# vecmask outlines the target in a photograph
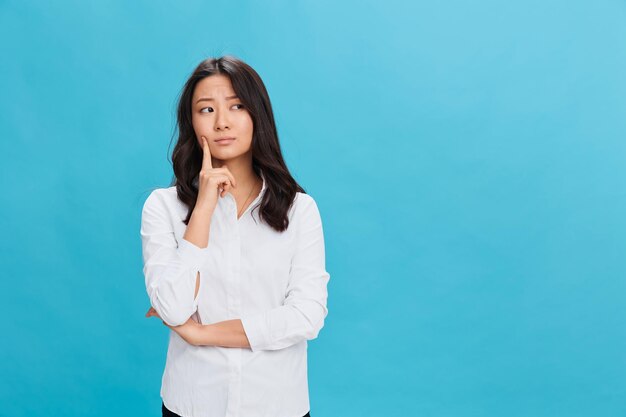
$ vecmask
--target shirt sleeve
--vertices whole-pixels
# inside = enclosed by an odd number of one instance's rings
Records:
[[[317,337],[328,313],[327,304],[327,286],[330,276],[325,267],[325,250],[322,224],[319,211],[315,201],[309,196],[304,194],[307,198],[297,216],[297,238],[295,252],[292,262],[286,298],[283,305],[257,314],[244,317],[241,320],[252,351],[283,349],[304,340],[311,340]]]
[[[194,298],[196,278],[198,272],[208,257],[207,248],[201,248],[182,238],[177,242],[175,236],[171,217],[164,202],[162,190],[154,190],[145,202],[142,211],[140,235],[142,240],[143,270],[146,288],[151,304],[164,322],[172,326],[183,325],[197,309],[198,299]]]

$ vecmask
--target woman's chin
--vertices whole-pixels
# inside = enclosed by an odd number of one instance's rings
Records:
[[[218,160],[225,162],[239,158],[245,155],[247,152],[242,152],[241,150],[233,149],[222,149],[212,153],[212,157]]]

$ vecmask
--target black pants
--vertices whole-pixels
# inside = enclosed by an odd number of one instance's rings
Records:
[[[163,402],[162,403],[162,416],[165,417],[183,417],[173,412],[166,408]],[[306,412],[308,413],[302,417],[310,417],[310,412]]]

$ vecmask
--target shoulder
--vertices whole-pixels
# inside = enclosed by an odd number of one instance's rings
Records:
[[[312,222],[321,222],[319,209],[316,200],[311,195],[298,191],[294,199],[294,203],[292,207],[293,212],[293,216],[297,222],[303,223]]]
[[[309,207],[313,206],[317,206],[316,202],[314,198],[308,194],[301,192],[297,192],[295,198],[294,196],[294,200],[293,207],[297,210],[302,210]]]
[[[160,188],[154,189],[148,196],[145,201],[143,205],[142,211],[145,212],[151,210],[162,210],[170,208],[176,208],[180,203],[179,199],[178,201],[176,186],[170,186],[172,187]]]

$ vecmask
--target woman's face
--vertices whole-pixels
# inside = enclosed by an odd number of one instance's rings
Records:
[[[202,149],[202,135],[207,139],[212,158],[224,161],[238,157],[251,150],[253,131],[253,121],[248,111],[243,107],[243,103],[237,98],[229,78],[225,75],[217,74],[205,78],[198,82],[194,91],[191,104],[192,116],[192,122],[198,143]],[[235,139],[219,142],[218,140],[225,137],[230,137]]]

